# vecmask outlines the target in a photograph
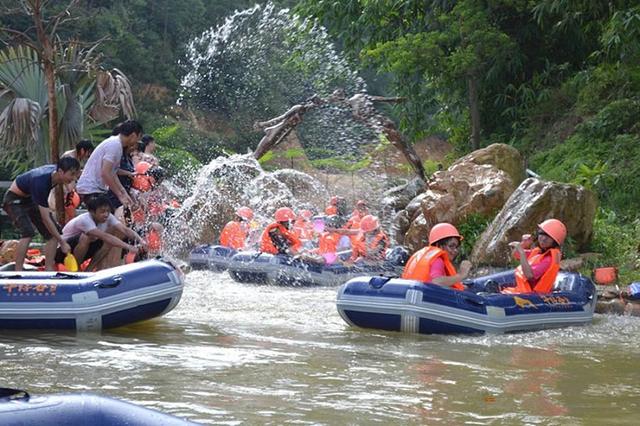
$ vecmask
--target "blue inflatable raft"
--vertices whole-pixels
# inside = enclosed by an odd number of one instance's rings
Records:
[[[237,251],[229,247],[217,245],[208,245],[206,244],[195,247],[190,253],[189,258],[189,263],[192,269],[197,270],[207,270],[218,271],[218,272],[226,270],[231,257],[237,253]]]
[[[395,261],[396,252],[392,251],[393,255],[383,262],[376,264],[359,263],[351,264],[344,264],[339,262],[329,265],[308,262],[301,258],[297,258],[284,255],[274,255],[257,252],[241,252],[232,256],[228,264],[228,273],[236,282],[277,285],[284,286],[337,286],[355,277],[366,275],[398,276],[402,271],[402,262]],[[350,256],[350,251],[342,257],[343,261]]]
[[[94,273],[20,272],[0,272],[0,329],[57,329],[98,330],[122,326],[163,315],[173,309],[179,302],[184,284],[184,277],[182,272],[170,263],[158,259],[154,259],[109,269]]]
[[[337,308],[342,318],[349,324],[357,327],[425,334],[490,333],[501,333],[534,330],[587,324],[592,321],[597,298],[594,283],[588,278],[577,273],[559,272],[553,292],[548,294],[506,294],[485,292],[488,286],[504,286],[514,282],[513,270],[466,281],[469,291],[456,291],[433,284],[426,284],[410,280],[375,277],[362,277],[353,279],[338,289]]]
[[[175,426],[191,425],[196,424],[186,420],[136,405],[115,399],[88,394],[61,394],[33,397],[23,391],[0,388],[0,423],[5,426],[57,425],[74,426],[147,426],[152,425]]]

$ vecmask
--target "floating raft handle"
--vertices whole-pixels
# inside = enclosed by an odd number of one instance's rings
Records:
[[[11,400],[28,400],[30,397],[29,393],[23,390],[10,388],[0,388],[0,399]]]
[[[114,288],[118,286],[122,283],[123,277],[119,275],[117,275],[112,278],[112,281],[105,282],[101,282],[96,284],[95,287],[100,288]]]

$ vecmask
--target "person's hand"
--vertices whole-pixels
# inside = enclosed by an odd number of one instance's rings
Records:
[[[463,260],[460,265],[460,274],[464,277],[466,277],[469,273],[472,267],[472,263],[468,260]]]
[[[515,250],[517,250],[521,248],[521,242],[517,241],[513,241],[509,243],[509,247],[510,247]]]
[[[143,240],[140,241],[140,246],[144,251],[148,251],[148,245],[147,241]]]
[[[132,246],[130,245],[128,249],[129,252],[134,254],[138,254],[140,250],[138,246]]]
[[[71,248],[69,244],[66,241],[62,240],[64,241],[60,242],[60,247],[61,251],[65,254],[67,254],[71,252]]]

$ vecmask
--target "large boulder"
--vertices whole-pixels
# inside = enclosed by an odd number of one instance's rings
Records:
[[[420,207],[415,213],[411,214],[409,206],[415,206],[414,200],[410,202],[407,211],[412,218],[411,224],[404,238],[404,245],[412,252],[426,245],[428,233],[432,226],[440,222],[447,222],[455,224],[463,222],[466,217],[473,214],[491,217],[498,212],[516,187],[508,174],[492,165],[486,164],[480,165],[470,161],[459,161],[445,171],[436,172],[426,191],[420,195]]]
[[[527,177],[523,158],[520,152],[514,147],[504,144],[496,143],[475,151],[457,160],[454,164],[463,163],[472,163],[480,165],[491,165],[505,172],[511,179],[516,187]]]
[[[324,203],[329,197],[326,187],[316,179],[303,172],[291,169],[281,169],[271,173],[271,176],[284,184],[298,201],[308,206],[313,206],[317,211],[321,211],[324,207]]]
[[[556,218],[562,221],[567,227],[569,237],[575,245],[576,250],[586,249],[591,239],[593,231],[593,221],[596,213],[597,203],[595,195],[590,191],[581,186],[545,181],[534,178],[529,178],[522,182],[509,198],[500,212],[478,240],[475,245],[470,259],[475,265],[482,264],[497,266],[508,266],[511,261],[510,255],[511,251],[507,244],[511,241],[520,240],[523,233],[533,233],[536,229],[536,225],[549,218]]]
[[[327,198],[323,185],[314,178],[303,173],[290,170],[283,170],[273,173],[266,173],[251,154],[217,158],[202,168],[197,177],[190,196],[186,199],[165,233],[168,242],[167,246],[173,254],[181,255],[196,244],[217,242],[218,236],[223,226],[234,217],[234,213],[237,208],[244,205],[254,209],[256,222],[269,223],[276,208],[287,206],[297,209],[303,205],[308,208],[310,200],[320,202]]]

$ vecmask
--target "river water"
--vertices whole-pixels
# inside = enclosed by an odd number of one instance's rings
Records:
[[[0,386],[22,388],[34,394],[66,392],[90,392],[119,398],[206,424],[449,424],[552,424],[563,425],[638,424],[640,413],[640,317],[597,316],[592,326],[508,335],[472,336],[421,336],[353,329],[344,323],[335,309],[336,288],[283,288],[233,283],[226,273],[193,272],[188,275],[183,299],[175,310],[163,318],[100,334],[5,332],[0,337]]]

